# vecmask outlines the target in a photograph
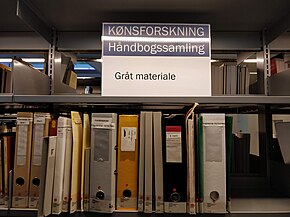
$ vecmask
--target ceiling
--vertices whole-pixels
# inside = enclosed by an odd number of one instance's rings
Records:
[[[101,24],[104,22],[147,22],[160,23],[164,22],[169,23],[207,23],[211,24],[212,31],[260,31],[275,25],[285,17],[287,17],[290,10],[290,0],[284,0],[275,1],[271,0],[80,0],[24,0],[33,7],[37,14],[41,17],[51,26],[55,27],[57,31],[101,31]],[[0,27],[0,32],[4,32],[33,31],[25,23],[16,16],[16,10],[17,0],[1,0]]]

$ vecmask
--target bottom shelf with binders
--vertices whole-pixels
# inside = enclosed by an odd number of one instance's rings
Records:
[[[224,156],[227,148],[223,147],[226,145],[224,140],[222,140],[220,136],[226,132],[225,119],[229,116],[233,117],[234,115],[225,113],[213,114],[208,112],[206,113],[193,115],[192,124],[194,131],[190,138],[194,144],[196,161],[200,158],[198,150],[198,141],[193,140],[203,135],[199,128],[193,123],[198,122],[198,118],[202,116],[204,121],[206,116],[210,116],[212,122],[207,122],[203,129],[207,133],[212,134],[218,139],[210,141],[212,145],[223,146],[222,148],[210,147],[211,151],[210,160],[216,162],[223,161],[222,178],[223,185],[226,185],[225,177],[229,175],[232,180],[233,188],[231,193],[230,208],[231,209],[225,210],[225,214],[217,214],[220,216],[232,216],[236,217],[249,216],[258,217],[263,216],[274,216],[281,217],[290,215],[290,199],[289,195],[283,195],[283,188],[287,188],[287,192],[289,189],[287,183],[289,179],[289,166],[280,163],[272,162],[268,159],[264,162],[263,150],[258,150],[258,153],[252,153],[256,151],[257,145],[249,144],[253,138],[259,140],[258,136],[259,128],[252,129],[253,125],[253,121],[258,125],[258,114],[254,118],[252,114],[244,114],[240,117],[236,117],[235,124],[242,123],[243,127],[236,127],[235,130],[230,131],[230,136],[235,139],[232,134],[237,135],[237,131],[241,140],[236,140],[236,147],[235,151],[241,155],[246,153],[247,156],[243,156],[235,161],[235,172],[229,173],[224,171],[226,160]],[[84,108],[82,108],[82,112],[77,112],[71,113],[71,111],[63,112],[57,114],[53,114],[52,119],[57,122],[59,117],[63,116],[71,123],[66,125],[62,135],[66,134],[67,141],[60,144],[66,144],[66,148],[69,142],[73,142],[69,139],[76,140],[73,134],[82,132],[85,137],[86,143],[90,143],[90,149],[84,146],[85,141],[78,138],[78,144],[80,148],[90,152],[84,154],[84,161],[81,168],[89,167],[92,159],[94,159],[95,163],[101,163],[107,159],[106,161],[110,163],[110,155],[128,151],[137,152],[140,144],[137,143],[143,139],[144,144],[152,146],[153,149],[156,142],[155,142],[154,138],[157,134],[157,132],[160,133],[159,143],[165,145],[169,140],[170,144],[176,142],[176,140],[171,138],[178,138],[178,147],[172,151],[171,149],[171,155],[169,158],[174,161],[184,161],[182,157],[173,155],[179,151],[183,156],[187,156],[186,147],[185,119],[170,120],[164,121],[164,118],[172,117],[176,117],[176,115],[172,115],[166,116],[166,114],[173,111],[177,113],[182,110],[176,110],[158,111],[147,110],[145,111],[136,109],[132,111],[131,115],[129,110],[125,115],[116,108],[109,110],[115,112],[113,116],[119,119],[119,121],[115,120],[113,121],[112,117],[100,112],[98,113],[93,113],[91,109],[89,113],[83,112]],[[57,127],[55,130],[54,135],[50,135],[49,131],[45,131],[45,126],[49,127],[48,123],[51,118],[50,113],[48,117],[44,115],[40,120],[39,112],[36,117],[31,114],[29,115],[36,120],[29,119],[30,129],[30,135],[33,143],[26,145],[33,145],[34,136],[37,135],[41,137],[45,136],[54,136],[56,141],[59,136]],[[105,214],[108,216],[118,217],[157,216],[171,217],[176,216],[192,216],[185,213],[161,213],[163,214],[155,213],[154,208],[152,213],[120,211],[115,211],[111,214]],[[43,216],[35,209],[31,209],[13,208],[0,210],[0,216]],[[73,215],[65,211],[59,215],[48,215],[51,216],[64,216],[81,217],[104,216],[104,213],[84,212],[76,211]],[[133,127],[128,125],[127,120],[120,125],[120,117],[127,119],[129,118],[126,116],[136,116],[136,122]],[[27,131],[23,130],[28,126],[20,113],[18,114],[19,122],[16,126],[21,125],[22,135]],[[94,192],[90,196],[93,200],[98,201],[96,192],[105,191],[97,183]],[[115,167],[119,162],[114,162],[110,168],[110,173],[108,177],[118,175],[118,171],[115,173]],[[266,175],[261,173],[261,163],[269,164],[269,171]],[[207,182],[207,187],[214,184],[217,180],[221,181],[221,179],[215,179],[220,174],[216,172],[215,176],[211,176],[211,182]],[[161,146],[160,149],[163,153],[162,157],[164,161],[168,160],[165,154],[171,147],[167,149]],[[190,165],[195,169],[196,181],[199,177],[198,171],[203,167]],[[279,184],[279,179],[284,181],[285,187],[281,186],[280,193],[276,188]],[[125,147],[115,148],[116,143],[122,145],[122,139],[126,138]],[[96,180],[105,175],[105,172],[98,176],[99,172],[95,171],[94,175]],[[218,213],[207,214],[209,213],[198,213],[199,216],[212,216]],[[221,152],[224,154],[222,159],[216,157],[215,154]],[[182,175],[178,175],[178,179],[187,178],[186,172]],[[77,131],[72,130],[71,122],[78,127]],[[141,121],[142,114],[144,114],[149,121]],[[42,163],[42,172],[46,173],[46,165]],[[110,147],[110,151],[102,146],[104,142]],[[88,128],[84,130],[85,122],[84,116],[88,117],[86,121]],[[52,152],[41,152],[47,157],[53,157],[48,154]],[[125,182],[124,186],[130,185],[135,180],[130,180],[130,182]],[[136,140],[135,148],[132,147],[132,138]],[[84,179],[83,184],[85,185],[86,178],[90,178],[90,176],[83,175]],[[124,158],[128,157],[128,153],[123,153],[120,158],[124,157]],[[251,132],[245,131],[245,122]],[[137,158],[138,153],[134,153],[137,155],[130,155],[130,158]],[[249,120],[245,121],[242,119],[247,115]],[[91,134],[86,134],[89,128],[93,133]],[[41,129],[41,136],[39,131],[36,135],[36,129]],[[41,199],[44,195],[44,191],[40,192]],[[159,115],[157,119],[151,119],[155,115]],[[101,152],[94,152],[92,147],[97,148],[95,149]],[[181,117],[184,118],[184,109],[182,111]],[[185,150],[185,152],[180,152],[179,147]],[[60,170],[52,173],[59,175]],[[140,139],[135,135],[139,133],[140,129]],[[152,168],[156,161],[153,161],[151,156],[152,163]],[[42,143],[43,147],[50,145],[44,143]],[[255,190],[255,186],[260,186],[261,188]],[[174,190],[172,194],[176,193],[175,186],[172,190]],[[57,168],[61,166],[64,167],[64,165],[57,164]],[[124,177],[128,178],[128,175],[125,176],[126,172],[123,172]],[[174,168],[173,169],[169,168],[167,172],[171,172]],[[77,118],[72,115],[78,113]],[[39,188],[43,188],[42,181]],[[219,191],[220,189],[210,190],[211,191]],[[135,177],[136,184],[139,179]],[[197,111],[202,113],[202,108]],[[208,155],[204,155],[204,158],[207,159]],[[198,163],[204,164],[205,160]],[[116,197],[111,200],[116,202]],[[159,127],[160,127],[159,131],[154,131]],[[205,147],[204,152],[209,151]],[[65,156],[65,148],[62,154]],[[152,182],[154,187],[156,180]],[[42,160],[47,161],[48,159],[42,158]],[[167,123],[169,127],[163,126]],[[137,160],[134,164],[138,166]],[[138,173],[134,170],[136,177]],[[176,127],[176,125],[180,125],[182,127]],[[70,150],[71,155],[74,150]],[[159,164],[164,166],[164,162]],[[147,182],[143,182],[144,187]],[[130,136],[126,137],[127,132]],[[153,177],[154,170],[151,173]],[[80,171],[75,174],[81,174]],[[47,180],[41,178],[40,176],[40,180]],[[104,130],[109,132],[103,133]],[[202,145],[206,146],[207,142]],[[203,205],[207,206],[208,202]],[[243,138],[239,135],[243,134]],[[102,137],[100,139],[96,135]],[[120,138],[118,142],[118,134]],[[245,147],[237,147],[243,145]],[[31,155],[35,152],[31,151]],[[210,173],[214,173],[212,169]],[[49,204],[53,206],[53,202]],[[144,147],[144,152],[147,150]],[[155,152],[152,152],[154,157]],[[165,179],[170,176],[165,176]],[[221,201],[221,196],[218,200]],[[121,149],[126,148],[125,151]],[[248,168],[241,168],[240,166]],[[250,183],[254,185],[247,185]],[[113,185],[112,189],[116,187]],[[200,188],[199,185],[196,189]],[[55,147],[54,151],[57,151]],[[90,156],[91,160],[88,160]],[[161,167],[161,173],[163,172]],[[162,183],[166,183],[164,180]],[[185,162],[188,163],[186,159]],[[108,171],[104,169],[103,171]]]

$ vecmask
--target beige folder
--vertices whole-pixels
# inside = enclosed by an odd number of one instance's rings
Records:
[[[24,208],[28,207],[28,196],[29,186],[30,168],[32,133],[33,117],[33,113],[29,112],[18,112],[17,115],[16,138],[16,144],[14,164],[13,187],[12,203],[12,207],[17,207]]]
[[[138,190],[137,188],[138,180],[138,121],[139,115],[120,115],[119,118],[118,133],[119,131],[118,140],[118,153],[117,168],[118,172],[117,181],[117,210],[137,210],[137,196]]]
[[[40,182],[41,168],[42,150],[43,142],[43,138],[48,136],[49,126],[49,122],[51,118],[50,114],[48,113],[40,113],[36,112],[38,113],[34,113],[33,128],[32,150],[31,170],[30,175],[29,196],[29,208],[36,208],[38,207],[39,197],[39,188]]]
[[[144,196],[145,194],[144,201],[144,213],[152,213],[152,206],[153,194],[152,196],[153,190],[153,163],[153,146],[152,148],[153,137],[152,112],[145,112],[145,162],[144,169],[145,173],[144,184]]]
[[[70,209],[70,213],[74,213],[78,209],[80,209],[81,185],[81,159],[82,155],[81,151],[82,147],[82,132],[83,134],[82,125],[82,120],[80,115],[79,112],[72,111],[71,113],[72,123],[73,145],[72,158],[72,162],[71,183],[71,194]]]
[[[89,205],[89,192],[87,188],[85,192],[85,179],[88,179],[89,181],[89,177],[86,177],[85,174],[85,167],[89,167],[89,164],[86,165],[85,163],[86,161],[85,157],[86,149],[90,147],[90,123],[89,116],[86,112],[83,116],[83,136],[82,147],[81,170],[81,211],[88,211]]]
[[[54,178],[53,195],[52,214],[59,214],[62,212],[62,208],[63,200],[62,202],[63,188],[63,184],[65,169],[65,153],[66,145],[67,131],[71,126],[71,120],[68,118],[64,117],[60,117],[58,118],[57,131],[57,145],[56,150],[55,165]]]
[[[154,153],[154,178],[155,184],[155,212],[158,213],[163,213],[164,211],[164,206],[163,187],[163,168],[162,147],[162,125],[161,121],[162,117],[162,113],[160,112],[153,112],[153,133]]]

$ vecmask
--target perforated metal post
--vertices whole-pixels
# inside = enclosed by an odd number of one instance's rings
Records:
[[[48,64],[48,75],[50,78],[50,94],[53,94],[54,92],[54,72],[55,66],[54,68],[55,62],[54,63],[55,57],[55,53],[57,38],[56,31],[54,28],[52,31],[52,42],[51,42],[49,47]]]
[[[262,40],[263,46],[263,50],[264,58],[263,56],[264,62],[264,80],[265,78],[264,87],[264,91],[265,95],[269,95],[269,85],[268,83],[269,79],[268,79],[271,75],[270,55],[270,51],[269,44],[266,44],[266,32],[264,29],[263,34],[263,42]]]

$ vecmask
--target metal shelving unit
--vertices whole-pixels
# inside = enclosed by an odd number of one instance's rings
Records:
[[[7,15],[4,9],[2,20],[6,20],[8,24],[0,23],[1,30],[0,35],[0,51],[26,51],[45,50],[49,54],[48,69],[48,74],[53,80],[54,76],[54,63],[56,51],[101,51],[101,34],[100,23],[110,17],[111,21],[128,20],[135,22],[156,22],[156,17],[163,22],[185,22],[190,23],[207,20],[206,22],[213,23],[212,40],[212,51],[233,51],[240,57],[240,52],[258,51],[265,61],[258,66],[258,86],[259,92],[267,94],[267,83],[266,79],[269,74],[269,61],[270,55],[269,44],[290,27],[290,15],[286,9],[290,6],[288,1],[281,2],[273,7],[263,0],[256,1],[244,0],[242,4],[233,1],[229,11],[224,5],[228,5],[228,1],[224,0],[208,6],[203,0],[178,2],[168,1],[163,5],[155,1],[147,1],[147,6],[129,1],[125,4],[129,8],[126,12],[122,5],[113,0],[108,3],[112,6],[111,13],[107,14],[103,12],[109,10],[103,5],[90,5],[94,14],[93,18],[98,17],[98,25],[92,24],[92,14],[88,17],[82,8],[70,1],[57,1],[17,0],[17,8],[16,1],[3,0],[4,4],[10,10],[14,6],[17,12],[16,16]],[[119,106],[119,105],[150,106],[157,108],[169,106],[190,106],[195,102],[221,111],[229,107],[240,108],[250,106],[258,107],[260,131],[262,140],[265,144],[263,152],[266,156],[270,138],[266,138],[270,123],[271,109],[290,109],[290,96],[267,96],[263,94],[259,95],[237,96],[185,97],[103,97],[99,95],[77,95],[73,94],[53,95],[25,95],[1,94],[0,102],[4,109],[6,104],[10,106],[28,104],[70,105]],[[38,211],[25,209],[0,210],[0,216],[36,216]],[[279,214],[227,214],[222,216],[241,217],[247,216],[254,217],[270,216],[280,217],[289,216],[289,214]],[[138,213],[116,213],[109,216],[118,217],[127,217],[148,216],[148,214]],[[70,216],[80,217],[103,216],[103,214],[83,213],[79,212]],[[53,14],[55,8],[62,8],[61,13]],[[77,25],[70,25],[71,19],[75,19]],[[161,216],[173,217],[177,214],[165,214]],[[62,15],[69,11],[68,20]],[[261,16],[256,15],[257,10],[262,11]],[[249,11],[246,16],[241,16],[245,11]],[[251,17],[254,17],[257,23],[253,22]],[[202,214],[206,217],[214,215]],[[155,8],[154,14],[150,7]],[[64,213],[59,216],[69,216]],[[93,10],[97,6],[97,13]],[[51,88],[55,85],[51,81]],[[80,24],[76,19],[82,20]],[[72,11],[77,8],[77,13]],[[84,4],[90,2],[84,0]],[[265,22],[271,20],[271,24]],[[227,9],[230,15],[226,14]],[[139,18],[144,16],[144,20]],[[215,11],[216,15],[211,12]],[[176,12],[172,13],[176,8]]]

